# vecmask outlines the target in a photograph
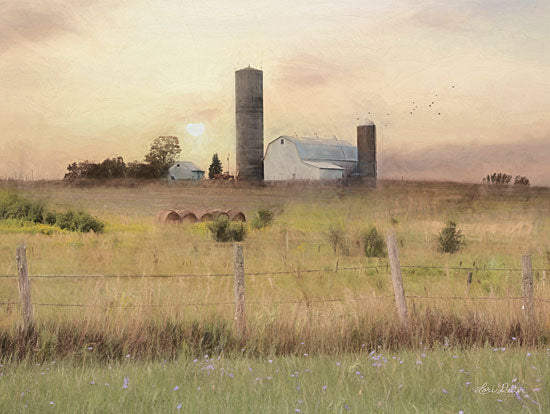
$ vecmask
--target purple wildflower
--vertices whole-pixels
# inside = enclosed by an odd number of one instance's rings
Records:
[[[445,389],[441,389],[441,391],[445,394],[447,394],[449,392]]]
[[[324,385],[322,388],[323,391],[326,391],[327,389],[327,385]]]
[[[128,389],[129,381],[129,377],[124,377],[123,389]]]
[[[176,408],[178,410],[180,410],[182,406],[182,403],[179,403]]]
[[[173,389],[173,391],[178,391],[179,390],[179,386],[177,384]]]

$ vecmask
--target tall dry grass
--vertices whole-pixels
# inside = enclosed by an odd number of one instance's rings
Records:
[[[43,198],[55,207],[83,207],[107,222],[105,234],[32,234],[0,232],[0,274],[15,275],[14,247],[24,238],[27,244],[33,303],[87,305],[83,307],[35,306],[36,328],[22,337],[17,327],[19,312],[15,305],[2,305],[0,324],[0,352],[6,357],[54,358],[58,355],[91,355],[86,350],[91,345],[100,359],[121,358],[129,354],[152,358],[169,357],[179,353],[225,352],[258,354],[335,353],[355,351],[365,347],[414,347],[420,343],[464,346],[546,343],[549,332],[548,305],[537,301],[540,324],[535,336],[528,333],[520,301],[496,299],[521,296],[521,271],[491,271],[483,268],[520,268],[521,253],[531,252],[535,268],[550,267],[550,194],[547,189],[500,188],[463,184],[382,182],[376,187],[285,187],[177,186],[93,187],[81,188],[47,185],[19,188],[30,197]],[[32,279],[36,274],[89,274],[124,275],[232,273],[232,246],[211,241],[204,225],[159,226],[154,220],[155,211],[165,208],[217,208],[243,209],[249,218],[261,206],[276,212],[274,225],[260,230],[251,229],[245,243],[245,269],[249,273],[291,270],[291,274],[247,276],[247,307],[249,334],[244,344],[232,331],[233,278],[205,276],[175,279],[137,278]],[[401,263],[421,266],[403,269],[406,294],[421,296],[466,296],[467,270],[444,269],[476,266],[470,296],[490,296],[496,300],[408,299],[412,330],[405,334],[397,323],[391,299],[378,299],[392,293],[385,259],[366,258],[361,244],[362,232],[372,224],[384,233],[391,225],[399,235]],[[466,247],[455,255],[438,253],[436,235],[448,219],[454,219],[466,235]],[[16,279],[0,279],[1,302],[18,300]],[[344,248],[333,250],[325,234],[331,225],[342,227]],[[550,293],[542,271],[535,272],[536,296],[550,299]],[[360,265],[377,268],[333,272],[334,268]],[[295,304],[277,304],[282,301],[302,302]],[[315,302],[337,299],[341,302]],[[318,269],[306,274],[304,269]]]

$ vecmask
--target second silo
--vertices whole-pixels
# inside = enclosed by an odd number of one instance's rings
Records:
[[[237,179],[253,181],[260,181],[264,179],[263,156],[263,72],[250,67],[235,71],[236,126],[236,167]]]
[[[364,119],[357,127],[357,145],[358,157],[357,172],[359,176],[377,178],[376,146],[376,127],[374,123],[368,119]]]

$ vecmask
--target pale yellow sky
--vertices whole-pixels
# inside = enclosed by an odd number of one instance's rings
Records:
[[[368,116],[377,123],[381,177],[433,178],[478,181],[484,174],[497,170],[529,176],[535,183],[550,185],[550,11],[548,0],[424,1],[415,0],[263,1],[104,0],[48,1],[0,1],[0,176],[43,178],[61,178],[69,161],[86,159],[98,161],[121,154],[127,161],[143,158],[150,141],[158,135],[178,135],[183,147],[182,159],[193,160],[206,169],[213,152],[218,152],[224,162],[229,153],[233,169],[235,148],[234,115],[234,69],[250,65],[264,69],[265,144],[282,133],[338,137],[354,142],[356,118]],[[195,138],[186,131],[187,123],[205,124],[205,134]]]

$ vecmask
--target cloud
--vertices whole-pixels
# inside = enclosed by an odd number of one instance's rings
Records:
[[[550,185],[550,166],[547,161],[550,157],[550,137],[534,139],[525,138],[517,142],[509,142],[478,145],[474,143],[452,144],[443,144],[426,148],[409,151],[403,150],[399,151],[387,149],[380,153],[380,173],[382,177],[391,178],[397,178],[402,176],[409,179],[429,179],[480,182],[484,176],[493,172],[504,172],[514,175],[523,175],[528,177],[532,183],[539,185]]]
[[[74,14],[70,6],[51,3],[47,5],[36,2],[28,2],[23,1],[3,4],[0,16],[0,52],[22,42],[37,42],[45,40],[52,37],[66,33],[73,33],[77,31],[74,25]]]
[[[278,75],[275,81],[282,87],[307,87],[324,85],[338,78],[342,78],[342,68],[338,65],[321,56],[308,53],[301,53],[288,58],[280,60],[276,72]]]

